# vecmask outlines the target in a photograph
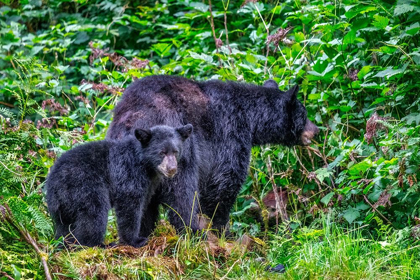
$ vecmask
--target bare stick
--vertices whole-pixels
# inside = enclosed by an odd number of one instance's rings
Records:
[[[257,11],[263,23],[267,33],[267,38],[268,40],[269,33],[269,29],[264,20],[258,8],[255,4],[256,3],[253,3],[255,8]],[[264,75],[266,74],[267,70],[267,64],[269,52],[269,45],[267,41],[266,59],[264,69]]]
[[[14,108],[14,105],[1,101],[0,100],[0,104],[1,104],[8,107],[13,108]]]
[[[268,156],[268,161],[267,168],[270,175],[270,180],[272,184],[274,194],[276,202],[276,224],[277,228],[276,229],[276,233],[278,230],[278,214],[279,212],[282,222],[289,221],[289,219],[286,209],[286,206],[283,200],[283,195],[280,197],[278,193],[278,189],[275,183],[274,177],[272,169],[272,165],[270,156]]]
[[[372,205],[366,196],[365,194],[364,197],[364,198],[367,203],[371,206],[373,210],[377,213],[385,220],[390,224],[392,224],[387,218]]]
[[[210,18],[210,22],[212,30],[213,37],[215,42],[216,49],[217,55],[219,52],[218,50],[219,48],[217,41],[218,42],[217,40],[221,40],[216,37],[214,21],[212,13],[212,5],[211,0],[209,0],[209,4]],[[222,67],[222,62],[219,56],[218,56],[220,67]]]
[[[237,259],[239,260],[235,261],[235,263],[231,266],[226,274],[221,278],[219,279],[221,280],[225,279],[230,272],[233,268],[241,259]]]
[[[229,50],[229,54],[232,55],[232,50],[230,46],[229,41],[227,25],[227,10],[229,6],[229,0],[228,0],[226,5],[225,7],[224,2],[223,0],[224,12],[224,23],[225,31],[226,43],[227,47]],[[234,63],[234,59],[232,59],[232,67],[234,70],[235,66]]]
[[[21,228],[20,226],[16,225],[12,212],[7,204],[4,205],[6,211],[7,212],[3,214],[3,218],[7,221],[17,230],[18,230],[21,235],[25,240],[25,241],[33,247],[40,258],[44,269],[45,275],[47,280],[52,280],[51,274],[50,274],[47,262],[47,257],[48,259],[47,253],[46,253],[40,249],[37,243],[30,234],[29,232]]]
[[[5,272],[1,271],[0,270],[0,275],[1,275],[7,278],[8,279],[14,280],[14,278],[13,278]]]

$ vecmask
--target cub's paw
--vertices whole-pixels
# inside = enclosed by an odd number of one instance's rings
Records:
[[[135,239],[128,241],[130,242],[121,242],[121,245],[128,245],[133,247],[138,248],[142,247],[146,245],[148,241],[148,238],[143,237],[139,237],[137,238],[133,238]]]

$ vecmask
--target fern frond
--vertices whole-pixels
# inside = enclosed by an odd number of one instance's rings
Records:
[[[16,116],[10,109],[4,107],[0,107],[0,117],[4,118],[7,117],[11,119],[13,121],[15,120]]]
[[[33,220],[35,224],[35,227],[39,233],[46,236],[51,234],[53,230],[52,224],[51,222],[46,215],[36,208],[29,206],[28,210],[31,215]]]
[[[28,209],[29,208],[26,202],[24,201],[19,197],[13,197],[8,200],[8,204],[12,213],[15,218],[17,223],[22,224],[26,224],[29,220],[31,216],[30,215]]]

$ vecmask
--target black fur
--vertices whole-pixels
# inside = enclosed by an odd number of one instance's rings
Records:
[[[152,232],[157,216],[157,204],[164,202],[177,211],[180,217],[171,210],[170,215],[171,222],[178,230],[184,226],[182,220],[188,224],[192,216],[192,229],[198,228],[196,217],[197,209],[193,207],[194,194],[199,190],[199,203],[202,211],[213,219],[214,228],[221,228],[227,224],[230,210],[242,185],[246,178],[249,164],[251,147],[255,145],[270,143],[290,146],[302,143],[301,136],[307,124],[306,108],[297,100],[297,87],[285,93],[279,90],[277,84],[271,80],[263,86],[214,80],[203,82],[196,82],[176,76],[150,76],[137,81],[127,88],[114,112],[114,119],[106,135],[110,139],[120,139],[131,133],[133,125],[145,127],[161,124],[173,126],[189,123],[194,124],[194,132],[185,146],[186,152],[182,158],[180,172],[174,179],[165,181],[161,192],[152,198],[154,202],[149,205],[146,211],[147,220],[142,226],[143,234]],[[190,210],[194,210],[193,216]]]
[[[166,171],[162,163],[166,157],[175,156],[177,162],[182,155],[183,144],[193,129],[190,124],[176,129],[166,126],[155,126],[150,129],[136,129],[134,133],[135,137],[131,135],[119,141],[108,140],[88,143],[77,147],[63,154],[57,161],[51,170],[46,182],[48,207],[56,228],[56,238],[64,236],[67,244],[75,243],[88,246],[102,246],[107,224],[108,211],[113,207],[116,213],[120,243],[138,247],[143,246],[147,240],[144,235],[140,237],[140,227],[143,213],[164,176]],[[171,173],[177,168],[176,161],[171,167]]]

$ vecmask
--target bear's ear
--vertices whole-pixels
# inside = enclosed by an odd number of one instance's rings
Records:
[[[193,126],[191,124],[187,124],[187,125],[177,128],[176,130],[182,138],[184,140],[186,140],[191,134],[193,130]]]
[[[148,144],[150,140],[152,135],[151,136],[151,131],[148,129],[136,129],[134,132],[136,138],[140,141],[142,145],[146,145]]]
[[[295,85],[286,92],[290,97],[295,98],[296,98],[299,91],[299,86],[297,85]]]
[[[289,101],[287,102],[292,105],[293,104],[297,101],[297,95],[299,91],[299,86],[297,85],[295,85],[286,92],[287,99],[285,99]]]
[[[270,88],[279,89],[279,86],[278,85],[274,80],[270,79],[266,81],[265,81],[263,85],[263,87]]]

